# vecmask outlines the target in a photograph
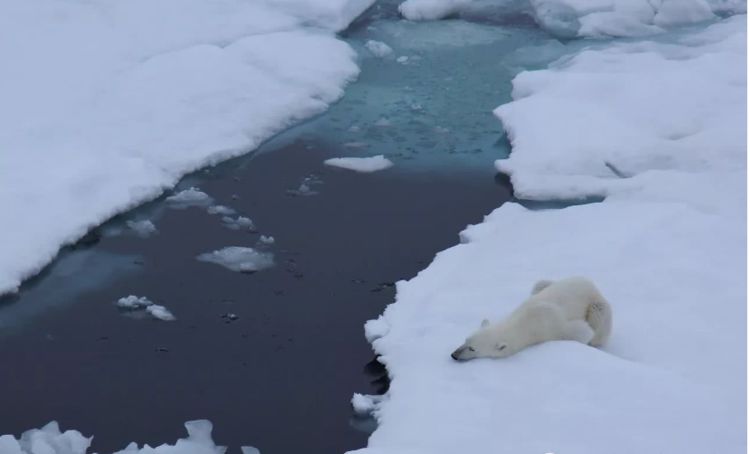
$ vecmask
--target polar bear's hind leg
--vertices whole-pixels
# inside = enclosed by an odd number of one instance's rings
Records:
[[[612,319],[612,315],[610,305],[605,301],[596,301],[589,305],[586,312],[586,322],[590,325],[594,332],[593,338],[588,342],[590,346],[598,347],[604,344],[609,337],[611,331]]]
[[[591,326],[584,320],[575,320],[567,322],[563,335],[565,340],[571,340],[580,342],[584,344],[589,344],[595,336],[595,333]]]

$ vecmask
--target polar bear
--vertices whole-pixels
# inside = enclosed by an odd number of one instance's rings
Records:
[[[573,340],[597,347],[603,345],[607,340],[611,332],[612,316],[610,305],[590,280],[582,277],[573,277],[555,281],[543,280],[535,283],[530,297],[508,316],[504,321],[491,325],[487,320],[483,321],[479,330],[468,338],[465,342],[450,355],[459,362],[482,357],[503,358],[514,354],[526,347],[550,340]]]

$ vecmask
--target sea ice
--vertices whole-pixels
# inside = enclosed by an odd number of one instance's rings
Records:
[[[272,254],[265,252],[259,252],[249,247],[231,246],[225,248],[207,253],[200,254],[197,259],[201,261],[213,263],[223,266],[233,271],[242,272],[252,272],[271,267],[274,263]]]
[[[367,157],[347,157],[333,158],[325,160],[324,163],[329,166],[352,170],[357,172],[368,173],[384,170],[393,166],[393,162],[381,155],[377,156]]]

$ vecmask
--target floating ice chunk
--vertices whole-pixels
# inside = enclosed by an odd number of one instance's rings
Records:
[[[371,53],[377,57],[383,58],[389,56],[393,54],[393,49],[386,44],[382,42],[373,40],[368,40],[365,45],[365,46]]]
[[[188,438],[179,440],[173,445],[164,444],[155,448],[145,445],[140,450],[136,443],[132,443],[123,450],[113,454],[225,454],[226,448],[221,446],[217,446],[212,439],[211,434],[213,426],[209,420],[197,420],[184,423],[188,433]],[[52,454],[68,454],[66,453],[49,453]]]
[[[182,209],[195,206],[209,206],[214,201],[211,197],[197,188],[191,187],[167,198],[166,200],[172,208]]]
[[[395,60],[399,63],[404,64],[408,63],[409,59],[409,57],[407,56],[400,56]]]
[[[269,245],[274,244],[276,239],[272,236],[261,235],[258,241],[262,244]]]
[[[197,259],[201,261],[213,263],[223,266],[233,271],[244,272],[253,272],[274,266],[273,257],[272,253],[260,252],[250,247],[230,246],[222,249],[198,255]]]
[[[349,157],[333,158],[325,160],[324,163],[329,166],[337,167],[364,173],[369,173],[386,169],[393,166],[393,162],[381,155],[370,157]]]
[[[24,432],[17,441],[12,435],[6,435],[0,436],[0,453],[5,454],[85,454],[91,442],[92,438],[84,437],[80,432],[73,430],[61,432],[57,421],[52,421],[44,426],[40,429],[34,429]]]
[[[153,304],[146,307],[146,311],[154,318],[165,321],[173,321],[177,319],[165,306]]]
[[[117,306],[124,309],[136,310],[146,308],[154,304],[152,301],[145,297],[140,297],[133,295],[129,295],[129,296],[121,298],[116,302]]]
[[[295,196],[309,196],[316,195],[319,193],[311,188],[313,187],[311,186],[321,184],[322,182],[315,174],[306,176],[297,189],[292,189],[287,191],[287,194]]]
[[[354,393],[351,402],[354,412],[360,415],[367,415],[372,413],[377,407],[378,403],[382,400],[383,396],[377,395],[365,395],[358,393]]]
[[[261,454],[260,450],[254,447],[250,446],[242,446],[241,448],[242,454]]]
[[[132,221],[126,221],[126,225],[132,230],[140,237],[145,238],[150,236],[158,232],[158,231],[152,221],[148,220]]]
[[[207,208],[207,212],[212,215],[216,214],[224,216],[230,216],[235,214],[237,212],[233,208],[222,205],[212,205]]]
[[[391,121],[384,117],[380,117],[374,124],[375,126],[382,127],[388,127],[392,125]]]
[[[225,226],[233,230],[256,230],[253,222],[250,218],[243,216],[238,216],[237,218],[233,218],[229,216],[225,216],[221,218]]]

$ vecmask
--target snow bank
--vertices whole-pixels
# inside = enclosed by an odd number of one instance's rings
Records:
[[[393,162],[381,155],[369,157],[344,157],[328,159],[324,161],[326,165],[364,173],[370,173],[382,170],[384,170],[393,166]]]
[[[242,272],[252,272],[261,270],[273,266],[273,256],[271,253],[261,252],[249,247],[230,246],[225,248],[207,253],[200,254],[197,259],[201,261],[218,264],[233,271]]]
[[[378,319],[367,323],[366,332],[391,378],[390,390],[374,411],[380,425],[360,454],[436,454],[456,452],[526,454],[549,452],[592,454],[745,452],[746,353],[745,110],[745,17],[737,17],[676,40],[670,45],[636,42],[584,53],[562,66],[517,77],[514,101],[498,111],[513,140],[513,154],[501,167],[512,170],[519,196],[564,197],[607,193],[605,201],[555,210],[529,210],[518,204],[506,204],[461,234],[461,244],[438,254],[432,264],[411,281],[398,283],[396,300]],[[589,276],[613,305],[614,317],[613,336],[603,351],[573,342],[549,342],[502,360],[451,361],[450,352],[478,327],[482,318],[501,319],[525,299],[536,281],[573,275]],[[603,160],[612,161],[628,178],[604,174]],[[597,154],[588,145],[599,143]]]
[[[725,15],[746,12],[746,2],[738,0],[550,0],[407,0],[399,6],[400,13],[406,18],[412,20],[434,20],[462,14],[472,14],[476,16],[487,16],[489,11],[499,10],[505,13],[525,13],[531,15],[539,26],[560,37],[585,37],[620,36],[635,37],[660,33],[671,27],[698,23],[716,19],[718,15]]]
[[[342,28],[370,4],[372,0],[279,0],[206,2],[198,0],[136,0],[117,2],[7,0],[0,3],[0,60],[6,62],[0,84],[0,150],[0,203],[4,210],[4,233],[0,238],[0,293],[14,291],[23,280],[52,260],[61,245],[74,242],[90,229],[113,215],[159,195],[186,173],[251,150],[271,135],[301,119],[317,114],[342,95],[342,87],[357,75],[354,51],[331,32]]]
[[[578,198],[647,192],[657,197],[682,199],[688,190],[693,203],[715,196],[715,184],[730,184],[733,179],[722,175],[744,171],[745,149],[745,110],[746,76],[740,65],[745,61],[744,15],[715,25],[700,34],[683,36],[674,43],[632,43],[609,46],[604,50],[586,51],[548,70],[521,73],[513,82],[513,102],[495,109],[512,142],[513,152],[509,159],[496,161],[496,169],[511,176],[516,196],[523,199]],[[716,180],[709,188],[704,178]],[[539,133],[540,124],[545,133]]]
[[[30,430],[24,433],[17,439],[10,435],[0,436],[0,453],[5,454],[86,454],[91,443],[92,437],[84,437],[80,432],[73,430],[61,432],[57,423],[53,421],[42,428]],[[188,433],[188,438],[178,440],[174,445],[165,444],[155,447],[145,445],[140,449],[136,443],[129,444],[125,449],[116,452],[113,454],[223,454],[227,448],[215,444],[211,437],[212,427],[211,421],[203,420],[197,420],[184,423]],[[258,449],[247,446],[241,448],[244,453],[259,453]]]

